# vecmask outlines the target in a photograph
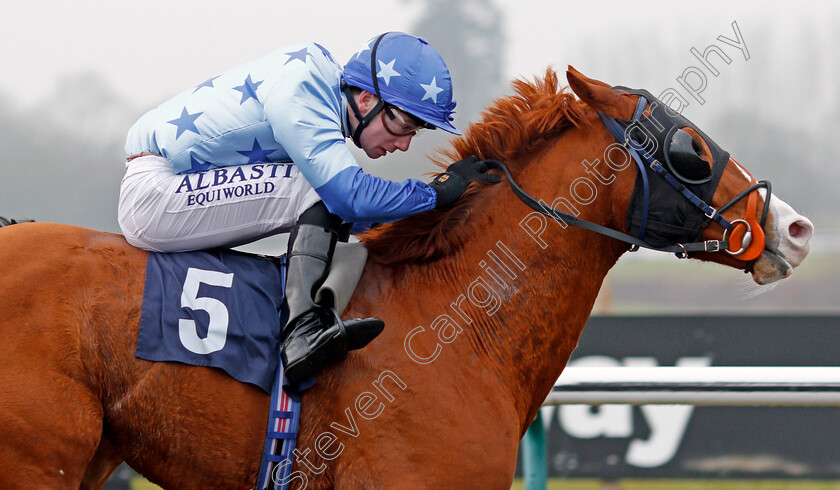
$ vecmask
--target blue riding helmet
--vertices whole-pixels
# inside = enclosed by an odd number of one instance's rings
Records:
[[[451,124],[453,111],[456,105],[453,95],[450,73],[440,54],[423,39],[400,32],[389,32],[371,39],[344,66],[344,80],[347,85],[358,87],[376,95],[386,103],[397,107],[430,125],[457,135],[463,134]],[[351,106],[361,123],[352,138],[359,145],[358,136],[384,104],[379,104],[362,119],[351,97],[347,96]]]

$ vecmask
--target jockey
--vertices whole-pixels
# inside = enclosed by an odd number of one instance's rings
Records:
[[[291,315],[283,335],[282,359],[286,377],[295,385],[309,379],[323,364],[342,359],[348,350],[362,348],[381,332],[385,324],[377,318],[340,321],[336,313],[315,303],[312,296],[326,277],[338,237],[351,227],[358,233],[374,223],[392,221],[424,211],[449,207],[463,194],[471,180],[498,182],[498,176],[484,174],[488,167],[474,156],[455,163],[428,184],[412,179],[397,183],[367,174],[360,167],[345,144],[347,136],[372,159],[397,150],[406,151],[413,136],[423,129],[440,129],[455,134],[461,134],[451,123],[455,102],[448,68],[438,53],[421,38],[391,31],[369,40],[341,69],[327,50],[315,43],[291,45],[221,74],[183,92],[143,115],[130,129],[126,140],[127,169],[121,185],[118,214],[120,227],[129,243],[145,250],[171,252],[236,246],[290,230],[286,298]]]

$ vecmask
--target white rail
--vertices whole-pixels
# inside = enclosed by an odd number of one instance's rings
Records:
[[[802,366],[780,367],[715,367],[570,367],[565,369],[543,405],[574,404],[626,404],[637,405],[660,404],[683,404],[705,406],[840,406],[840,367],[806,367]]]

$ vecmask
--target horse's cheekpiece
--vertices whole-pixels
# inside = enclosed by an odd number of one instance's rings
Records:
[[[688,119],[670,109],[647,91],[615,87],[619,91],[639,96],[636,112],[630,121],[615,120],[599,112],[604,124],[631,153],[640,169],[626,219],[631,234],[656,247],[697,241],[710,221],[717,221],[725,230],[723,240],[731,242],[721,248],[749,263],[745,269],[749,270],[764,247],[763,226],[766,220],[771,192],[769,182],[757,183],[716,211],[709,205],[731,156]],[[748,195],[748,208],[744,218],[730,222],[722,218],[720,213]],[[758,224],[755,206],[758,187],[766,188],[765,207]],[[711,168],[702,156],[706,150],[688,131],[693,131],[705,144],[713,160]]]
[[[647,91],[614,86],[614,90],[640,96],[631,120],[617,120],[599,112],[602,121],[617,141],[630,153],[639,170],[627,217],[628,234],[581,219],[576,216],[542,204],[518,186],[502,162],[487,160],[488,167],[500,169],[507,175],[510,186],[519,198],[534,210],[561,220],[568,225],[579,227],[629,243],[631,252],[642,248],[673,253],[681,259],[694,252],[726,252],[746,262],[744,272],[751,272],[754,263],[765,248],[764,226],[769,212],[771,189],[770,181],[756,182],[717,210],[707,203],[714,195],[730,156],[692,123],[679,114],[673,112]],[[747,196],[745,217],[729,221],[720,214],[738,202]],[[713,220],[725,230],[721,240],[698,241],[704,230]],[[764,206],[759,220],[756,211],[758,188],[766,189]],[[713,162],[711,166],[700,156],[706,151],[685,128],[695,133],[707,147]]]
[[[644,151],[642,157],[646,164],[639,172],[626,218],[629,232],[654,246],[663,246],[697,240],[708,219],[693,204],[663,178],[658,178],[650,165],[652,159],[666,164],[668,172],[703,202],[711,202],[729,158],[729,153],[721,148],[692,123],[680,114],[666,113],[666,108],[647,91],[616,87],[621,91],[640,96],[637,112],[631,120],[614,120],[621,129],[619,142],[633,144]],[[683,131],[689,126],[706,142],[713,158],[713,166],[700,158],[699,149],[690,134]],[[652,101],[650,114],[645,117],[638,117],[648,106],[648,101]],[[600,112],[602,118],[608,118]]]

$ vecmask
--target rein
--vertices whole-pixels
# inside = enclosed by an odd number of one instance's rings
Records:
[[[515,195],[527,205],[539,213],[573,226],[592,231],[630,244],[630,252],[642,248],[663,252],[673,253],[679,258],[687,258],[690,252],[717,252],[724,251],[747,262],[744,271],[751,272],[755,260],[759,257],[765,246],[764,228],[769,209],[771,186],[770,181],[761,181],[750,186],[719,209],[714,208],[706,203],[677,179],[640,144],[629,135],[625,135],[614,119],[599,112],[602,122],[615,138],[631,155],[639,168],[642,177],[643,203],[643,219],[638,236],[633,236],[580,218],[552,207],[528,194],[514,180],[507,167],[498,160],[486,161],[488,167],[501,170],[506,174],[510,186]],[[714,221],[724,228],[722,239],[690,242],[661,247],[652,246],[644,240],[649,202],[648,180],[645,165],[662,178],[705,215],[701,231]],[[745,197],[748,197],[747,211],[744,219],[727,220],[720,214]],[[761,187],[767,191],[760,221],[755,222],[757,191]],[[644,113],[648,101],[641,95],[631,122],[639,119]],[[729,248],[736,243],[736,251]]]
[[[729,245],[727,240],[712,240],[682,244],[677,244],[665,247],[655,247],[636,237],[580,218],[551,207],[543,202],[536,199],[521,188],[514,180],[507,167],[498,160],[487,160],[486,163],[489,168],[502,170],[506,174],[510,186],[515,195],[527,205],[539,213],[562,221],[568,225],[574,226],[595,232],[627,243],[631,245],[631,252],[641,248],[664,252],[673,253],[679,258],[687,258],[687,253],[696,252],[714,252],[726,249]]]

